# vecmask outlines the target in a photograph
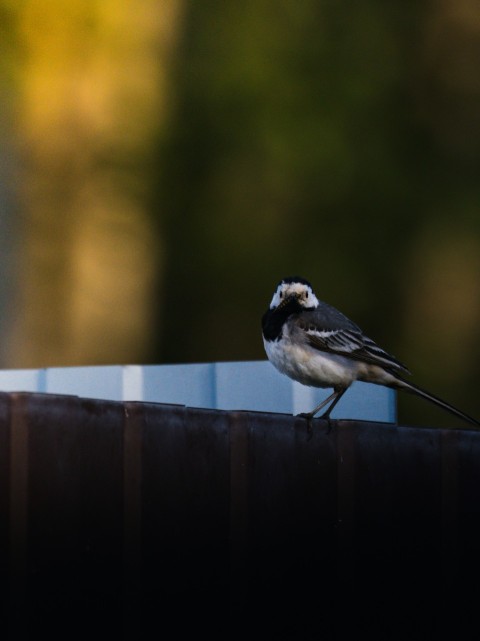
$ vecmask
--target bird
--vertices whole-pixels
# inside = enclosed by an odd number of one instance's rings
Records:
[[[299,276],[285,277],[279,282],[268,309],[262,317],[262,331],[265,350],[269,361],[283,374],[304,385],[322,388],[332,388],[333,392],[311,411],[298,415],[311,421],[320,410],[327,407],[320,417],[329,420],[332,411],[353,382],[362,381],[412,393],[421,397],[469,423],[480,427],[480,422],[447,402],[405,379],[410,373],[406,366],[374,342],[349,318],[332,306],[318,299],[309,281]]]

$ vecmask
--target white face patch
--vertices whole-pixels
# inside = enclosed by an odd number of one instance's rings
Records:
[[[270,304],[270,309],[276,309],[288,296],[295,295],[300,305],[305,308],[315,308],[318,306],[319,302],[312,289],[310,286],[303,283],[281,283],[277,288]]]

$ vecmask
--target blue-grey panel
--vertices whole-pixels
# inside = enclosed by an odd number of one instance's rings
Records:
[[[216,363],[215,367],[216,389],[216,408],[228,410],[245,410],[286,413],[292,413],[292,382],[286,377],[282,375],[267,361],[252,362],[230,362]]]
[[[0,372],[0,391],[33,391],[71,395],[108,400],[127,400],[177,404],[211,409],[260,411],[297,414],[311,410],[330,394],[332,390],[322,390],[301,385],[280,374],[268,361],[233,362],[154,366],[116,366],[57,368],[50,368],[43,370],[11,370]],[[396,422],[396,394],[392,389],[356,382],[341,400],[332,413],[332,418],[341,418],[392,422]]]
[[[297,414],[311,410],[329,395],[333,390],[308,387],[292,381],[280,373],[267,361],[258,362],[235,362],[217,363],[215,367],[216,377],[216,408],[230,410],[236,409]],[[362,383],[354,383],[331,414],[333,418],[355,419],[392,422],[396,422],[396,393],[392,390],[379,386]]]
[[[331,417],[337,419],[351,419],[396,422],[396,393],[392,390],[375,385],[357,382],[352,385],[339,402],[332,412]],[[294,391],[293,396],[294,401],[292,413],[296,414],[311,411],[332,393],[332,389],[319,389],[304,386],[293,382]]]
[[[44,391],[48,393],[75,395],[81,396],[87,398],[92,398],[108,400],[123,400],[123,366],[97,366],[95,367],[82,367],[48,368],[46,371],[46,386]]]
[[[380,386],[358,382],[352,385],[339,402],[332,412],[332,418],[339,419],[352,419],[391,422],[396,422],[396,391]],[[258,372],[260,380],[269,376],[268,367],[276,374],[271,380],[273,384],[268,401],[262,408],[261,395],[258,399],[258,409],[275,412],[290,412],[294,414],[311,411],[332,393],[332,389],[321,389],[305,386],[295,382],[278,373],[269,362],[265,361],[265,369]],[[291,391],[287,392],[285,385],[289,386]]]
[[[42,380],[44,377],[44,370],[25,369],[23,370],[0,370],[0,391],[9,392],[39,392],[44,391],[42,388]]]
[[[357,420],[374,421],[396,422],[396,393],[394,390],[380,386],[361,382],[355,382],[342,398],[332,412],[332,418],[357,419]]]
[[[143,367],[143,400],[147,402],[155,402],[187,405],[192,407],[215,408],[214,369],[214,364],[207,363],[205,364],[147,366]]]

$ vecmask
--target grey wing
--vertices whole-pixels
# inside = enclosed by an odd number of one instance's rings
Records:
[[[363,334],[361,329],[338,311],[338,317],[332,318],[330,313],[326,319],[323,314],[313,313],[305,314],[303,318],[296,321],[296,325],[310,346],[321,351],[332,353],[379,366],[393,373],[410,373],[404,364],[380,347],[372,340]],[[332,326],[337,320],[337,328]]]

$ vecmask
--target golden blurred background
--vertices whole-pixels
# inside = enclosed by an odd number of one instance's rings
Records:
[[[59,365],[184,362],[264,359],[259,320],[280,277],[297,273],[311,280],[319,297],[338,307],[414,371],[414,381],[479,417],[480,345],[480,9],[476,0],[327,2],[319,1],[194,2],[186,0],[0,0],[0,265],[3,276],[0,292],[0,367],[31,368]],[[415,399],[401,398],[400,418],[407,422],[449,425],[453,419]]]

